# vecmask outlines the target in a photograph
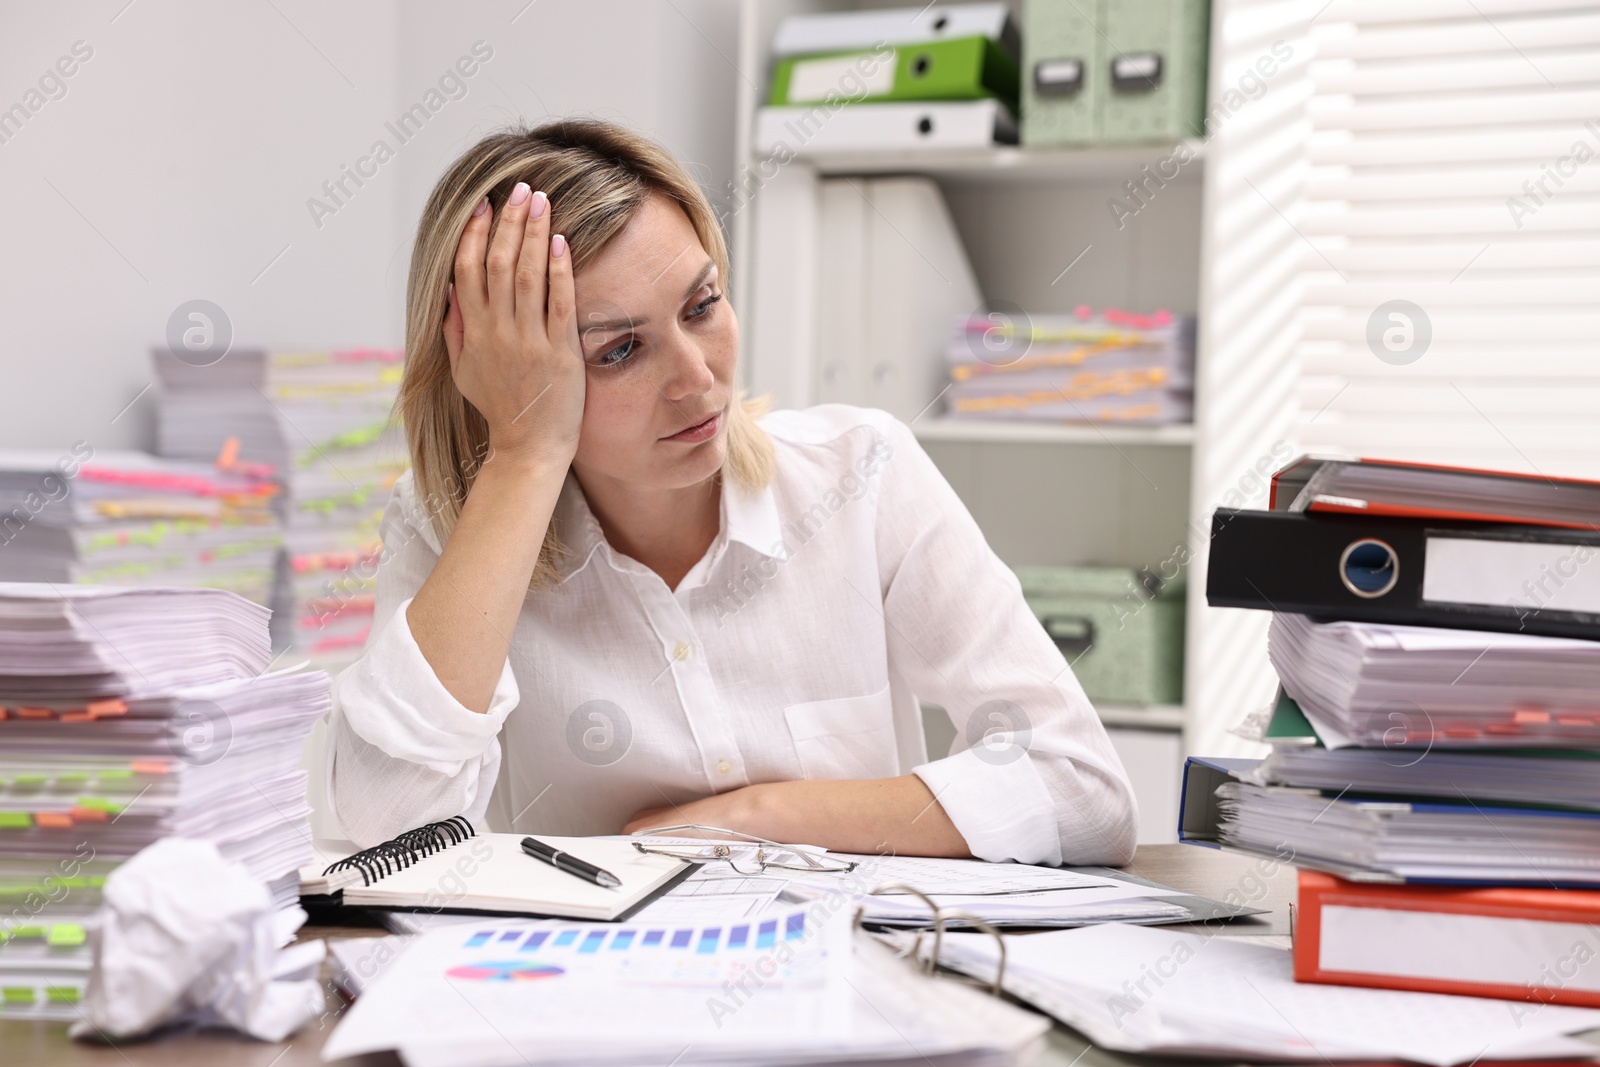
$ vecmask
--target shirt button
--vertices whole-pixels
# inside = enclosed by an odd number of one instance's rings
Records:
[[[730,773],[732,769],[732,765],[730,761],[724,759],[717,762],[716,767],[717,772],[722,775],[726,775]]]
[[[689,657],[691,650],[691,646],[687,643],[679,641],[674,649],[674,660],[685,660]]]

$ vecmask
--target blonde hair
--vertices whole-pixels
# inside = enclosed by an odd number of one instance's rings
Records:
[[[658,143],[618,125],[596,120],[562,119],[530,128],[519,125],[482,138],[451,165],[432,190],[418,225],[407,286],[406,356],[396,409],[407,436],[417,499],[425,508],[441,544],[448,540],[488,448],[488,424],[461,395],[453,382],[442,327],[458,240],[474,206],[487,195],[496,219],[516,183],[524,182],[550,196],[552,231],[566,235],[576,274],[624,227],[652,194],[665,195],[680,204],[723,280],[730,276],[726,245],[710,202],[684,167]],[[746,400],[741,393],[730,407],[723,472],[743,486],[759,489],[771,481],[774,465],[772,442],[754,420],[768,408],[767,398]],[[550,523],[529,586],[537,589],[555,579],[562,544],[554,522]]]

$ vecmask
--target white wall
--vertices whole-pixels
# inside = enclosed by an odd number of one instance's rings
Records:
[[[296,0],[221,5],[192,0],[106,0],[84,5],[7,5],[0,16],[0,107],[37,105],[20,127],[0,126],[0,322],[0,447],[62,447],[82,437],[98,448],[153,446],[155,405],[146,356],[178,304],[200,297],[219,304],[232,320],[236,343],[314,347],[401,344],[404,283],[417,213],[438,173],[474,138],[509,121],[583,113],[625,122],[658,138],[687,162],[716,198],[732,175],[736,29],[734,0],[476,0],[445,5],[357,0],[335,5]],[[494,50],[460,98],[450,101],[336,212],[316,224],[306,202],[381,139],[398,144],[385,128],[480,39]],[[88,54],[52,100],[25,95],[80,40]]]

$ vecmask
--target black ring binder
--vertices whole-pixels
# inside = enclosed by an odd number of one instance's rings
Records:
[[[351,855],[328,866],[324,871],[324,876],[340,870],[355,870],[361,872],[364,887],[386,875],[402,870],[432,853],[476,835],[470,821],[459,815],[446,820],[428,824],[405,832],[390,840]]]

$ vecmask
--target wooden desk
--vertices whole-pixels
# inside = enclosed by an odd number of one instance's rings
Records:
[[[0,1022],[0,1064],[34,1067],[63,1067],[92,1064],[102,1067],[207,1067],[218,1064],[243,1067],[310,1067],[321,1064],[320,1051],[343,1008],[343,1000],[329,987],[326,1016],[309,1024],[296,1038],[280,1044],[265,1044],[218,1033],[181,1034],[144,1041],[100,1045],[70,1040],[65,1023]],[[1234,899],[1270,910],[1270,915],[1220,925],[1219,931],[1232,936],[1268,936],[1289,934],[1289,905],[1294,896],[1295,874],[1289,867],[1190,846],[1162,845],[1141,847],[1128,871],[1145,878],[1214,899]],[[1146,1062],[1096,1049],[1086,1052],[1085,1040],[1057,1025],[1049,1036],[1049,1047],[1036,1065],[1089,1067]],[[307,928],[301,936],[337,938],[381,935],[384,931],[371,928]],[[390,1067],[400,1062],[396,1056],[384,1054],[342,1060],[341,1067]]]

